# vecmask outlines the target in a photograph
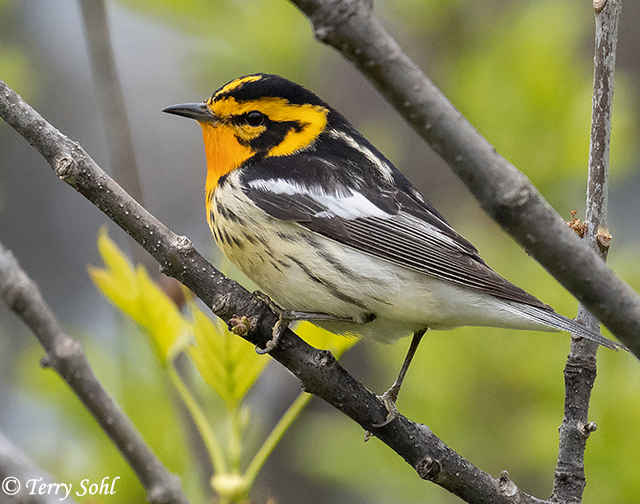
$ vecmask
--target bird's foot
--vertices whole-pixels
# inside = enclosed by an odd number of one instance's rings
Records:
[[[263,349],[256,346],[256,352],[261,355],[271,352],[278,344],[282,335],[292,322],[301,321],[334,321],[353,322],[352,318],[338,317],[327,313],[307,312],[284,309],[276,304],[269,296],[260,291],[254,291],[254,296],[265,303],[269,308],[279,319],[273,327],[272,336]]]
[[[400,415],[396,405],[399,389],[393,386],[388,390],[381,396],[377,396],[384,405],[388,412],[386,419],[380,423],[373,424],[373,427],[379,428],[387,425]]]
[[[426,328],[414,333],[410,346],[397,378],[393,384],[383,395],[378,397],[387,409],[388,413],[386,420],[378,424],[373,424],[373,427],[382,427],[388,424],[400,415],[395,405],[398,398],[399,392],[408,369],[426,329]]]
[[[278,316],[278,320],[274,326],[272,332],[272,337],[266,344],[264,348],[260,348],[256,345],[256,352],[260,355],[267,354],[277,347],[281,337],[292,321],[296,320],[295,317],[292,317],[293,313],[280,307],[267,295],[259,291],[254,291],[254,296],[266,304],[273,313]]]

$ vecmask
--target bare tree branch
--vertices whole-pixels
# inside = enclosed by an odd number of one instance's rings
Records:
[[[73,390],[85,406],[112,440],[132,468],[147,491],[147,501],[156,504],[187,504],[188,502],[182,491],[179,479],[168,471],[151,451],[135,428],[98,381],[87,361],[80,343],[71,338],[63,332],[51,310],[42,298],[37,286],[29,278],[19,266],[13,255],[0,244],[0,297],[10,310],[14,311],[32,331],[47,352],[41,364],[53,368]]]
[[[93,79],[107,132],[107,145],[110,156],[110,162],[114,177],[131,196],[143,206],[145,205],[140,175],[128,119],[124,93],[118,75],[110,33],[105,0],[79,0],[81,8],[92,68]],[[137,243],[131,241],[131,252],[134,263],[142,264],[164,292],[180,307],[184,302],[183,292],[175,279],[166,276],[161,273],[155,260]],[[186,421],[191,447],[201,467],[208,467],[210,459],[203,442],[183,403],[177,399],[177,405]],[[203,474],[203,480],[207,485],[213,473],[205,470]]]
[[[66,487],[58,487],[55,491],[42,494],[37,493],[40,484],[55,484],[55,480],[48,474],[39,468],[7,438],[0,431],[0,481],[3,485],[0,491],[0,504],[59,504],[62,496],[66,504],[75,504],[74,500],[70,497]],[[35,484],[36,492],[30,493]]]
[[[105,121],[110,162],[115,177],[133,198],[144,206],[144,201],[127,114],[124,94],[119,80],[111,43],[106,10],[104,0],[80,0],[80,3],[89,50],[94,84],[96,88],[98,99]]]
[[[104,0],[80,0],[80,3],[89,50],[95,88],[104,119],[110,162],[114,177],[131,196],[144,206],[144,198],[127,113],[124,95],[119,79],[112,47],[106,9]],[[133,261],[143,264],[154,278],[158,276],[154,260],[135,243],[132,248]]]
[[[640,356],[640,296],[608,269],[597,253],[581,242],[522,172],[501,157],[423,73],[375,18],[371,0],[291,0],[311,21],[317,39],[332,46],[355,65],[444,160],[467,186],[485,211],[513,237],[632,351],[636,356]]]
[[[215,314],[227,322],[237,314],[247,317],[247,332],[236,331],[248,341],[263,347],[272,336],[272,329],[277,319],[267,306],[238,284],[224,276],[201,256],[186,237],[176,235],[130,197],[123,189],[104,173],[79,145],[60,133],[0,80],[0,116],[37,149],[49,163],[60,178],[77,190],[149,251],[161,265],[164,272],[178,279],[206,303]],[[329,351],[314,349],[288,329],[283,335],[278,346],[269,355],[286,367],[300,380],[305,390],[321,398],[354,420],[365,429],[373,433],[412,466],[421,478],[434,482],[470,503],[528,504],[545,502],[520,491],[505,473],[498,479],[482,471],[452,450],[425,426],[412,422],[401,415],[387,426],[376,428],[387,416],[387,410],[379,399],[343,369]]]
[[[616,53],[618,34],[618,23],[621,10],[621,0],[594,0],[596,14],[596,34],[594,66],[594,88],[593,92],[588,185],[587,192],[584,241],[605,260],[609,249],[610,236],[607,229],[609,174],[609,151],[611,135],[611,123]],[[556,467],[552,500],[565,503],[581,502],[585,485],[584,460],[587,439],[595,427],[595,423],[588,421],[588,411],[591,392],[596,376],[596,353],[599,345],[585,340],[573,340],[565,368],[565,398],[564,417],[560,429],[559,457]],[[597,331],[599,322],[581,303],[576,320]]]

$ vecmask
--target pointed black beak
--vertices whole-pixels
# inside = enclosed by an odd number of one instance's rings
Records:
[[[194,119],[199,122],[218,122],[218,118],[212,114],[205,103],[186,103],[184,104],[179,104],[170,106],[163,109],[164,112]]]

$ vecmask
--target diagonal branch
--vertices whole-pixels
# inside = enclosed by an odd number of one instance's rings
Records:
[[[531,183],[524,174],[499,155],[402,50],[374,16],[371,0],[291,0],[311,20],[315,35],[320,41],[332,46],[355,65],[379,90],[416,131],[444,160],[467,186],[485,211],[513,237],[632,351],[636,356],[640,356],[640,296],[606,267],[599,255],[581,242]]]
[[[248,332],[241,337],[262,347],[272,336],[272,328],[278,319],[267,306],[235,282],[224,276],[201,256],[186,237],[176,235],[136,202],[102,170],[80,146],[59,132],[0,80],[0,116],[34,146],[53,168],[57,175],[83,195],[144,247],[161,265],[164,271],[182,282],[207,304],[215,314],[227,322],[237,313],[249,319]],[[344,370],[330,352],[314,349],[288,329],[283,335],[278,346],[269,355],[286,367],[300,380],[305,390],[318,396],[370,431],[400,455],[423,479],[432,481],[470,503],[512,503],[531,504],[544,502],[520,491],[504,472],[499,480],[482,471],[452,450],[427,428],[401,416],[382,428],[372,427],[386,419],[387,411],[379,399]]]
[[[187,504],[188,502],[181,489],[180,481],[166,469],[150,450],[138,432],[98,381],[87,361],[81,345],[63,332],[51,310],[44,301],[35,283],[24,273],[11,253],[0,244],[0,297],[10,310],[14,311],[31,330],[38,339],[46,352],[41,364],[54,369],[71,388],[109,436],[132,468],[147,491],[148,501],[154,504]]]
[[[108,20],[106,0],[79,0],[91,64],[94,85],[98,102],[100,106],[106,131],[107,149],[110,156],[110,166],[114,177],[131,196],[142,205],[145,206],[139,166],[136,160],[135,151],[128,118],[124,92],[118,74]],[[142,264],[167,295],[178,305],[184,302],[178,282],[161,274],[155,261],[139,244],[132,242],[131,253],[134,263]],[[187,421],[191,443],[191,447],[201,466],[208,468],[209,458],[198,432],[192,422]],[[203,471],[203,481],[207,483],[213,474],[208,469]],[[179,402],[178,406],[183,414],[188,416],[183,404]]]
[[[596,10],[596,30],[594,83],[588,181],[584,241],[606,261],[611,236],[607,231],[609,156],[613,91],[619,15],[621,11],[621,0],[597,0],[593,2]],[[555,475],[552,499],[558,502],[581,502],[585,485],[584,460],[587,439],[595,427],[595,423],[588,421],[588,411],[591,392],[596,376],[596,359],[597,345],[585,340],[577,341],[573,340],[565,368],[565,404],[563,421],[559,430],[560,434],[559,452]],[[596,331],[599,325],[597,320],[581,303],[576,320]]]

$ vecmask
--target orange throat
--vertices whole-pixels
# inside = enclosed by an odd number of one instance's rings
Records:
[[[207,169],[206,190],[207,200],[208,202],[217,186],[219,179],[239,167],[255,153],[250,147],[240,144],[232,129],[228,126],[219,124],[215,125],[208,123],[200,123],[203,130],[203,137],[207,162]]]

